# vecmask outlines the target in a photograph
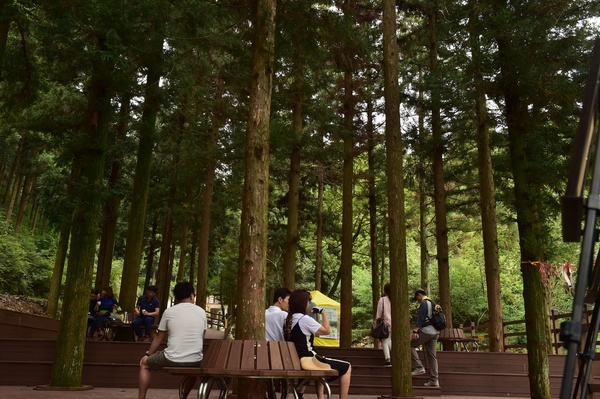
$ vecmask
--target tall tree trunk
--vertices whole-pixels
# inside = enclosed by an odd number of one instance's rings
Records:
[[[341,308],[340,313],[340,347],[349,348],[352,344],[352,263],[353,241],[353,191],[354,141],[353,137],[354,121],[353,77],[350,66],[346,66],[344,74],[344,132],[343,136],[344,148],[342,200],[342,243],[340,275],[341,282],[340,297]]]
[[[250,89],[250,100],[244,156],[245,162],[245,169],[240,230],[240,250],[238,274],[238,292],[244,292],[244,295],[238,295],[236,339],[265,339],[265,315],[263,306],[265,299],[265,278],[267,254],[269,168],[270,149],[269,142],[271,97],[273,82],[273,75],[275,32],[276,0],[256,0],[253,43],[252,78]],[[244,380],[239,382],[239,397],[251,399],[263,399],[265,392],[265,383],[259,380]]]
[[[68,206],[73,203],[73,184],[80,179],[79,175],[81,171],[80,167],[76,164],[75,159],[73,161],[69,180],[67,184],[66,206],[67,208],[61,218],[61,223],[60,234],[56,251],[52,276],[50,282],[50,286],[46,312],[48,316],[55,318],[57,317],[59,299],[63,273],[69,245],[73,212],[72,208]]]
[[[398,80],[398,50],[396,34],[396,6],[394,0],[383,0],[383,4],[384,77],[386,157],[389,245],[390,273],[391,290],[392,342],[391,358],[392,366],[392,396],[412,397],[412,386],[410,344],[408,331],[410,331],[410,317],[407,306],[401,306],[409,296],[408,279],[408,269],[406,255],[406,221],[404,199],[403,168],[403,146],[400,125],[399,103],[400,95]]]
[[[80,386],[83,368],[83,359],[85,348],[85,334],[87,323],[87,312],[97,238],[97,226],[99,222],[103,176],[111,97],[108,90],[111,73],[104,60],[100,59],[94,64],[89,88],[88,107],[83,131],[86,136],[80,142],[86,146],[80,149],[76,158],[81,167],[80,180],[74,184],[73,193],[77,204],[73,213],[71,236],[71,244],[69,253],[65,292],[63,308],[70,310],[62,314],[59,327],[55,360],[52,370],[50,385],[54,386],[73,387]],[[99,37],[99,49],[105,49],[104,39]]]
[[[69,239],[71,227],[71,218],[64,220],[61,225],[60,234],[56,251],[52,276],[50,282],[49,293],[46,310],[46,314],[50,317],[55,318],[57,317],[60,289],[69,243]]]
[[[6,211],[6,220],[11,220],[14,207],[16,200],[18,196],[22,191],[25,178],[25,174],[20,172],[19,171],[17,180],[15,180],[15,184],[13,184],[9,202]]]
[[[323,214],[324,192],[324,166],[322,161],[318,161],[317,169],[318,185],[317,208],[317,220],[316,243],[315,275],[315,289],[321,291],[323,282],[322,272],[323,258]]]
[[[478,153],[478,166],[480,193],[480,204],[483,242],[484,246],[484,258],[489,316],[488,329],[490,352],[504,352],[500,275],[500,265],[498,249],[495,192],[491,157],[489,128],[483,78],[481,70],[482,57],[475,23],[478,15],[472,15],[469,19],[469,34],[472,55],[475,98],[475,106]]]
[[[24,182],[22,194],[19,203],[15,225],[15,231],[18,232],[20,231],[20,227],[22,223],[25,212],[36,177],[32,175],[32,171],[29,171],[26,176]]]
[[[21,137],[17,150],[14,155],[9,172],[5,190],[2,201],[2,205],[6,206],[10,197],[9,195],[12,193],[11,188],[14,183],[14,179],[17,172],[18,166],[20,162],[24,139]]]
[[[169,208],[166,212],[162,233],[162,239],[159,259],[156,277],[156,284],[158,291],[157,296],[161,305],[160,310],[160,318],[162,315],[166,309],[169,297],[171,277],[171,272],[172,268],[170,260],[171,256],[171,249],[173,225],[173,218],[172,213]]]
[[[286,234],[286,242],[284,255],[283,280],[283,286],[288,288],[294,291],[295,283],[296,255],[298,243],[298,223],[299,205],[301,150],[301,137],[303,126],[303,105],[304,97],[302,76],[299,74],[295,76],[294,85],[295,89],[294,93],[293,122],[292,132],[294,139],[293,147],[290,158],[290,168],[288,184],[288,218]]]
[[[116,191],[116,186],[121,176],[123,158],[119,156],[113,160],[108,181],[109,195],[105,202],[103,209],[103,219],[98,257],[98,264],[95,283],[95,288],[100,291],[102,287],[110,285],[111,272],[118,218],[120,207],[121,197]],[[121,106],[119,114],[119,121],[111,144],[116,147],[119,147],[121,140],[125,137],[127,130],[127,120],[130,110],[131,93],[127,92],[121,96]]]
[[[377,251],[378,247],[377,232],[377,202],[375,178],[376,169],[375,162],[375,131],[373,123],[373,104],[371,100],[367,100],[367,121],[366,125],[367,139],[368,169],[367,181],[368,189],[369,219],[369,234],[371,269],[372,303],[372,315],[376,314],[378,304],[383,288],[380,284],[380,275]],[[375,340],[375,346],[381,348],[380,341]]]
[[[448,326],[452,327],[452,315],[450,289],[449,256],[445,182],[443,163],[445,148],[441,122],[440,97],[436,92],[438,85],[432,82],[434,88],[431,93],[431,102],[433,150],[434,193],[437,257],[440,303],[446,316]],[[436,76],[438,65],[437,20],[437,6],[433,5],[429,10],[429,22],[428,26],[429,40],[429,55],[431,75]]]
[[[183,281],[184,277],[185,267],[187,259],[189,226],[189,217],[190,215],[189,210],[191,206],[192,188],[191,179],[185,179],[184,196],[185,197],[183,209],[183,220],[181,224],[181,237],[179,245],[180,251],[176,281],[178,282]],[[178,117],[178,134],[181,143],[185,130],[185,116],[182,112]]]
[[[546,245],[542,240],[545,235],[541,211],[535,197],[537,191],[530,164],[530,156],[535,163],[536,150],[526,143],[535,143],[533,123],[529,122],[527,104],[523,101],[519,81],[520,74],[517,67],[512,60],[512,54],[521,50],[512,48],[511,38],[502,34],[497,38],[501,75],[501,85],[505,101],[505,112],[508,131],[510,154],[514,185],[514,189],[519,237],[524,306],[525,310],[529,377],[531,397],[535,399],[551,399],[548,355],[552,353],[547,285],[547,277],[539,261],[545,258],[544,249]],[[498,4],[505,3],[501,0]]]
[[[155,212],[152,219],[152,226],[151,233],[149,239],[147,260],[146,263],[146,273],[143,292],[145,293],[150,285],[152,285],[151,282],[154,278],[154,258],[156,246],[156,236],[158,228],[158,218]]]
[[[160,81],[162,66],[163,37],[157,34],[158,30],[154,32],[148,63],[147,83],[145,90],[145,99],[142,112],[139,142],[131,202],[136,205],[131,208],[128,223],[121,288],[119,296],[121,306],[126,309],[133,309],[138,295],[138,283],[145,227],[147,202],[151,168],[157,114],[160,108]]]
[[[211,212],[214,194],[216,168],[217,162],[216,158],[218,137],[219,131],[223,123],[224,104],[223,103],[224,81],[220,74],[215,79],[215,106],[212,117],[212,124],[209,142],[209,158],[207,163],[206,176],[200,230],[198,239],[197,292],[197,305],[204,307],[207,295],[209,250],[211,219]]]
[[[425,119],[424,106],[423,90],[419,88],[419,93],[418,122],[418,132],[419,138],[417,146],[417,152],[419,161],[417,168],[418,189],[419,201],[419,236],[420,258],[421,285],[427,292],[431,292],[430,271],[430,261],[427,237],[427,223],[428,207],[426,201],[427,196],[426,191],[426,161],[428,158],[423,148],[426,138],[424,123]],[[419,81],[422,82],[422,69],[419,67]]]

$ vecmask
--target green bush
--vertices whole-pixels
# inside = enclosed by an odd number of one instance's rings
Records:
[[[0,228],[0,294],[23,295],[33,297],[47,297],[53,265],[53,259],[48,249],[56,245],[49,245],[48,240],[52,241],[51,238],[40,239],[36,242],[33,237],[25,235],[16,236],[11,233],[9,225],[5,222]]]

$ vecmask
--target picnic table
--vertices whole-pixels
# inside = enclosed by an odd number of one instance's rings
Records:
[[[300,360],[293,342],[256,340],[215,340],[210,343],[200,367],[167,367],[163,369],[171,374],[183,376],[179,389],[179,398],[183,397],[182,393],[187,379],[194,377],[201,377],[198,392],[198,399],[208,398],[213,383],[216,382],[220,390],[220,398],[226,398],[229,387],[229,380],[233,378],[260,378],[270,380],[281,380],[281,398],[287,397],[288,391],[291,391],[296,399],[298,398],[298,389],[311,380],[317,381],[324,385],[327,399],[331,397],[331,390],[327,382],[326,377],[336,377],[339,373],[335,370],[302,370]],[[299,384],[294,380],[300,379]]]
[[[473,336],[465,336],[463,328],[445,328],[447,329],[441,330],[438,338],[438,342],[442,343],[442,347],[446,343],[453,343],[452,348],[455,350],[457,346],[459,350],[461,346],[466,352],[473,351],[477,351],[479,347],[478,338]]]

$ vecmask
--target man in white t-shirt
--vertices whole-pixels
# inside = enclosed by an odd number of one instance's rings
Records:
[[[166,309],[162,316],[158,327],[158,331],[145,355],[140,362],[138,399],[145,399],[151,380],[151,370],[159,370],[165,367],[198,367],[203,357],[203,336],[208,324],[205,310],[195,304],[195,293],[192,284],[188,282],[178,282],[174,288],[174,294],[176,301],[175,305]],[[186,398],[197,380],[191,377],[184,388],[184,398]],[[167,341],[167,347],[162,351],[157,351],[163,340]]]
[[[283,329],[289,308],[289,296],[291,295],[291,291],[287,288],[281,287],[276,290],[274,294],[273,303],[265,312],[265,336],[267,341],[284,341]]]

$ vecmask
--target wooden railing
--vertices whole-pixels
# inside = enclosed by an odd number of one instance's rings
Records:
[[[518,352],[526,349],[526,333],[525,320],[517,320],[513,321],[503,321],[503,326],[502,331],[505,351],[511,351]],[[566,321],[571,319],[571,313],[560,313],[556,310],[552,310],[550,316],[549,314],[552,339],[552,344],[555,354],[559,354],[563,353],[563,344],[560,340],[560,325],[562,321]],[[466,336],[479,337],[479,350],[489,350],[488,331],[488,324],[475,325],[474,322],[469,326],[458,325],[464,330]],[[581,341],[585,343],[585,338],[591,318],[592,310],[585,305],[583,319],[583,328],[584,336]],[[599,340],[596,345],[600,345]]]

